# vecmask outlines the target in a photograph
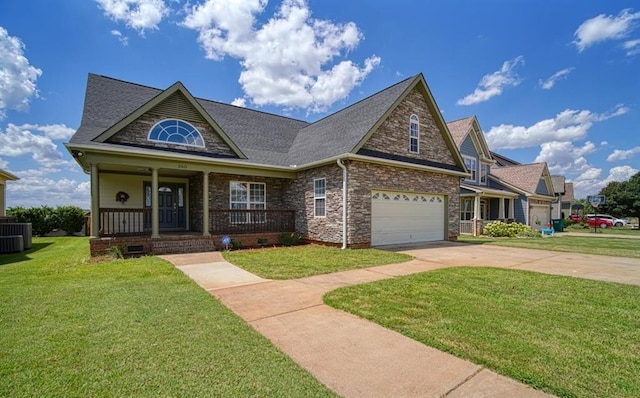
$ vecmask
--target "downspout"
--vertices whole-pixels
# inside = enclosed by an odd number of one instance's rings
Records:
[[[342,205],[343,209],[343,217],[342,221],[343,225],[342,240],[343,240],[342,247],[343,250],[347,248],[347,169],[341,159],[337,159],[338,166],[342,169],[343,173],[343,201]]]

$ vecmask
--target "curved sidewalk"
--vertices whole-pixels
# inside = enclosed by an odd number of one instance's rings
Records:
[[[458,243],[441,242],[417,247],[396,247],[391,249],[413,255],[415,259],[409,262],[348,271],[293,280],[275,281],[262,279],[224,261],[219,253],[164,256],[261,333],[295,361],[338,394],[348,397],[466,397],[541,397],[547,395],[508,378],[499,375],[480,366],[434,349],[371,322],[324,305],[322,301],[323,294],[336,288],[451,266],[496,266],[640,285],[640,260],[634,259],[500,247],[487,245],[465,245]]]

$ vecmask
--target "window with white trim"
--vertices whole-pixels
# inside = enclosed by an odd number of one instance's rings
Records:
[[[464,162],[466,167],[469,171],[470,173],[470,177],[466,178],[465,181],[477,182],[477,159],[473,157],[463,156]]]
[[[482,185],[487,185],[487,179],[489,167],[489,165],[482,163],[480,165],[480,179],[479,183]]]
[[[326,217],[326,178],[321,178],[319,179],[314,179],[314,217]]]
[[[262,210],[266,209],[266,183],[244,182],[230,181],[230,209],[235,210],[239,209],[256,210]],[[265,218],[264,212],[240,212],[231,214],[231,223],[241,223],[264,222]]]
[[[147,138],[149,141],[174,144],[204,148],[205,144],[202,136],[196,127],[185,121],[177,119],[165,119],[155,124],[149,131]]]
[[[419,153],[419,120],[417,115],[413,114],[410,118],[410,134],[409,147],[409,151],[413,153]]]

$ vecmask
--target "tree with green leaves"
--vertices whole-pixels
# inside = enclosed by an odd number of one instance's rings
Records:
[[[632,176],[628,181],[620,182],[611,182],[598,193],[606,196],[606,205],[602,208],[612,215],[618,217],[633,216],[640,217],[640,172]]]

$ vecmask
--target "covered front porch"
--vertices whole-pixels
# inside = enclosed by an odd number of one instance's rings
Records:
[[[96,155],[90,165],[91,185],[91,216],[89,225],[91,254],[98,255],[117,250],[124,254],[156,254],[181,253],[218,250],[224,247],[221,237],[228,236],[236,243],[246,247],[252,247],[277,244],[280,233],[295,231],[295,211],[287,208],[282,198],[291,174],[268,170],[258,171],[238,167],[204,166],[184,162],[173,165],[171,161],[143,161],[133,158],[126,161]],[[271,197],[268,203],[266,198],[267,186]]]
[[[466,185],[461,185],[460,206],[461,211],[460,218],[460,233],[470,235],[477,236],[481,235],[484,228],[489,222],[500,221],[508,223],[515,221],[515,205],[519,195],[515,193],[502,190],[489,188]]]

